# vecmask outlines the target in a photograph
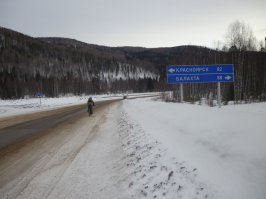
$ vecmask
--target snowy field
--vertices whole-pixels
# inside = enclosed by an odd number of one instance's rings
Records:
[[[142,98],[131,100],[125,100],[111,110],[99,130],[100,134],[92,143],[88,142],[80,151],[51,194],[49,198],[100,198],[163,198],[202,199],[206,198],[221,199],[266,199],[266,193],[266,113],[266,103],[225,106],[221,108],[195,105],[163,102],[154,98]],[[38,99],[7,101],[0,101],[1,116],[19,113],[44,110],[51,108],[73,104],[85,103],[88,97],[67,97],[69,98],[43,99],[41,106]],[[94,96],[94,101],[111,99],[107,96]],[[35,187],[36,192],[43,187]],[[50,178],[46,177],[45,182],[49,182]],[[65,188],[66,192],[59,191]],[[38,177],[40,183],[43,179]],[[111,96],[113,98],[122,96]]]
[[[135,138],[144,134],[149,143],[155,143],[153,148],[160,148],[164,153],[163,158],[154,165],[153,181],[159,176],[163,177],[164,168],[168,168],[164,175],[170,177],[178,186],[170,186],[167,177],[164,177],[164,181],[149,182],[152,184],[158,184],[162,183],[162,192],[168,194],[170,198],[205,198],[248,199],[252,198],[261,199],[266,199],[266,127],[265,123],[266,119],[266,103],[227,106],[222,108],[173,103],[167,103],[145,99],[141,99],[132,101],[128,100],[124,105],[125,111],[129,121],[133,121],[140,130],[136,131]],[[170,158],[165,159],[167,153]]]

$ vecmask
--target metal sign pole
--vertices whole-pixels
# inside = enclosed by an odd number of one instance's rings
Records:
[[[183,84],[181,82],[180,87],[180,102],[183,103]]]
[[[221,86],[219,81],[217,84],[217,91],[218,103],[220,109],[221,107]]]
[[[41,99],[43,95],[43,93],[39,91],[37,94],[37,95],[40,99],[40,106],[41,104]]]

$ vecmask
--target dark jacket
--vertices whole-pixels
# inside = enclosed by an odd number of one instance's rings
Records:
[[[95,104],[93,100],[91,99],[90,98],[87,102],[87,105],[90,106],[94,106]]]

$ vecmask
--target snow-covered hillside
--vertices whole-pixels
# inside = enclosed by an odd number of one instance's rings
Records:
[[[135,67],[134,65],[119,63],[116,70],[112,72],[108,71],[104,72],[100,72],[99,76],[101,80],[105,80],[108,82],[112,82],[116,80],[129,80],[127,79],[135,80],[149,78],[157,80],[160,76],[154,72],[150,71],[147,70],[140,67]]]

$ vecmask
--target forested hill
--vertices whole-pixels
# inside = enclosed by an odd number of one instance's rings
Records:
[[[5,28],[0,28],[0,97],[4,99],[7,98],[19,98],[28,95],[36,95],[37,91],[41,91],[47,96],[56,96],[69,93],[80,94],[133,91],[140,92],[157,90],[176,89],[176,86],[166,85],[166,66],[170,64],[218,64],[233,63],[235,68],[235,83],[230,83],[222,84],[223,88],[223,98],[230,100],[254,99],[265,100],[266,92],[266,52],[260,52],[234,51],[226,52],[216,51],[205,47],[193,46],[181,46],[169,48],[116,47],[109,47],[89,44],[72,39],[64,38],[33,38]],[[211,83],[207,84],[185,84],[185,98],[194,100],[203,97],[207,97],[215,95],[216,84]]]
[[[127,56],[122,50],[108,47],[87,44],[72,39],[56,38],[33,38],[1,27],[0,32],[0,54],[1,98],[19,97],[36,94],[40,90],[48,96],[55,96],[70,93],[76,94],[89,93],[100,93],[108,91],[115,92],[128,90],[141,91],[153,90],[159,78],[159,73],[151,63],[143,61]]]

